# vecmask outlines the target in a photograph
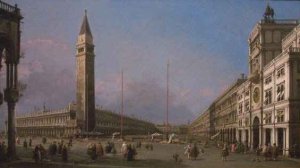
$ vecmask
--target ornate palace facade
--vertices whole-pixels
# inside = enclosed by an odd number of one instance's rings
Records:
[[[228,107],[232,108],[233,117],[226,116],[227,112],[226,104],[218,106],[220,99],[219,97],[211,106],[215,107],[208,110],[210,123],[209,128],[203,128],[203,130],[208,130],[210,136],[219,134],[218,139],[227,142],[238,141],[242,142],[254,149],[260,145],[276,143],[280,147],[282,154],[287,155],[293,144],[300,144],[300,82],[300,26],[298,20],[277,20],[273,18],[274,14],[274,10],[268,5],[263,19],[256,24],[249,37],[249,75],[247,79],[227,91],[221,95],[221,99],[229,95],[234,96],[230,101],[228,98]],[[199,118],[206,118],[206,111],[191,125],[191,131],[197,134],[197,129],[196,125],[202,125],[197,121],[203,121]],[[222,126],[217,126],[220,121]]]

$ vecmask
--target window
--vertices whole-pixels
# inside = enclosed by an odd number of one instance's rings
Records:
[[[277,78],[279,78],[283,76],[284,76],[285,72],[284,67],[280,68],[277,70]]]
[[[267,77],[266,76],[265,83],[266,85],[272,82],[272,76],[271,75]]]
[[[241,100],[243,96],[244,95],[240,94],[238,96],[238,100]]]
[[[250,93],[248,89],[245,93],[246,96],[249,96]]]
[[[249,100],[246,100],[245,103],[245,111],[250,111],[250,104]]]
[[[299,93],[300,90],[300,79],[297,79],[297,87]]]
[[[277,123],[284,122],[284,110],[278,110],[277,113]]]
[[[277,86],[277,101],[281,101],[284,100],[284,92],[285,94],[284,82],[278,85]]]
[[[264,119],[266,124],[268,124],[272,123],[272,116],[270,111],[269,113],[265,113],[265,118]]]
[[[247,117],[245,120],[245,126],[249,126],[249,119]]]
[[[297,72],[300,73],[300,61],[297,61]]]
[[[243,111],[243,103],[239,103],[238,111],[240,115]]]
[[[272,89],[273,88],[269,89],[266,91],[265,92],[265,102],[264,100],[265,105],[267,105],[271,103],[272,103]]]
[[[78,53],[80,53],[84,51],[84,48],[82,47],[80,48],[78,48]]]
[[[242,120],[239,120],[239,127],[242,127]]]

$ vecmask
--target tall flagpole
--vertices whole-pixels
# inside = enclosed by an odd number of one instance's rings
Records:
[[[124,101],[123,88],[123,70],[122,68],[121,81],[121,93],[122,91],[121,96],[122,97],[121,104],[121,138],[123,138],[123,118],[124,108],[124,104],[123,99]]]
[[[168,58],[167,67],[167,88],[166,103],[166,134],[168,138],[169,126],[169,60]]]

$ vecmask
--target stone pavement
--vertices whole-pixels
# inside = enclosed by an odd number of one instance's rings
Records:
[[[12,167],[33,168],[37,167],[62,168],[84,167],[127,168],[137,167],[146,168],[165,168],[163,167],[172,168],[216,168],[220,167],[229,168],[235,167],[244,168],[252,167],[257,168],[283,168],[300,168],[300,159],[280,157],[278,161],[266,161],[254,162],[255,155],[251,154],[241,154],[231,153],[228,158],[228,161],[225,162],[221,160],[221,151],[213,146],[204,149],[205,153],[199,157],[194,161],[188,160],[184,153],[184,144],[154,144],[154,150],[152,151],[146,150],[143,145],[141,149],[137,149],[138,154],[136,161],[129,162],[123,159],[120,154],[114,155],[107,155],[104,159],[96,161],[91,161],[86,154],[86,150],[87,142],[75,142],[69,153],[69,162],[65,163],[61,162],[61,158],[59,156],[52,161],[46,161],[41,164],[35,164],[31,158],[32,154],[32,150],[23,151],[22,147],[18,147],[19,155],[22,159],[22,160],[17,161],[0,165],[1,168]],[[172,157],[176,152],[182,160],[182,163],[175,163]],[[121,144],[116,142],[116,149],[119,151]],[[101,143],[105,145],[105,142]]]

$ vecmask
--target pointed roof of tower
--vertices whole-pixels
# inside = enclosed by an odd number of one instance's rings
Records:
[[[87,14],[87,10],[85,10],[85,14],[81,27],[79,35],[80,33],[80,35],[83,34],[90,35],[92,38],[92,35],[88,21]]]

